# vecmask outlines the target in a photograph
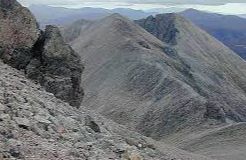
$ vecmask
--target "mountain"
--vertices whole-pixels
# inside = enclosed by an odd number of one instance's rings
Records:
[[[118,14],[114,14],[101,20],[95,21],[88,23],[82,23],[79,29],[79,23],[75,23],[75,28],[73,25],[67,26],[66,31],[76,28],[69,38],[66,38],[70,33],[63,34],[67,40],[71,40],[70,43],[74,49],[78,52],[85,63],[85,69],[82,82],[85,90],[85,97],[83,103],[86,106],[96,110],[108,118],[155,139],[173,144],[177,141],[183,142],[188,139],[195,141],[197,136],[202,133],[207,133],[209,129],[214,129],[244,121],[246,120],[246,110],[245,106],[246,102],[246,63],[238,56],[220,42],[184,18],[176,14],[168,14],[153,16],[137,21],[140,26]],[[228,156],[233,156],[235,160],[239,159],[237,154]],[[184,143],[181,147],[185,148],[188,143]],[[215,152],[215,156],[220,157]],[[206,151],[205,155],[209,156]]]
[[[80,98],[70,92],[71,86],[77,91],[80,89],[80,81],[82,68],[79,57],[63,40],[57,27],[53,26],[47,26],[45,31],[40,31],[37,26],[35,19],[29,11],[14,0],[0,0],[1,38],[0,44],[1,48],[0,73],[0,159],[49,159],[51,160],[64,159],[72,160],[77,159],[82,159],[93,160],[97,159],[104,160],[112,159],[119,160],[140,160],[144,159],[159,160],[171,160],[175,159],[186,160],[211,160],[210,158],[190,153],[164,144],[143,136],[109,120],[103,117],[94,111],[82,106],[79,108],[71,106],[74,101],[71,102],[65,99],[67,95],[80,100]]]
[[[77,9],[65,8],[59,7],[55,7],[43,5],[31,5],[29,8],[31,11],[35,16],[42,27],[43,27],[50,24],[63,26],[63,25],[71,23],[77,20],[83,19],[88,20],[94,20],[103,18],[110,15],[110,14],[117,13],[121,14],[128,17],[132,19],[138,19],[146,17],[152,14],[156,14],[156,12],[154,12],[146,13],[140,10],[136,10],[125,8],[118,8],[110,10],[109,9],[97,8],[92,8],[88,7]]]
[[[43,5],[31,5],[29,8],[38,20],[42,28],[50,24],[62,26],[69,24],[81,19],[88,20],[95,20],[103,18],[110,15],[110,14],[117,13],[134,20],[145,18],[151,15],[155,15],[159,13],[166,13],[181,12],[180,14],[187,18],[207,32],[222,42],[231,49],[245,59],[246,57],[245,32],[246,20],[237,16],[231,16],[205,12],[192,9],[185,10],[185,8],[180,8],[174,7],[162,9],[161,8],[157,8],[145,11],[140,10],[136,10],[125,8],[118,8],[110,10],[101,8],[91,8],[87,7],[78,9],[73,9],[58,7],[54,7]]]
[[[231,15],[222,15],[213,13],[209,13],[196,10],[192,9],[190,9],[180,13],[182,15],[187,18],[200,27],[219,40],[229,47],[231,49],[237,53],[243,58],[246,59],[246,28],[246,19]]]

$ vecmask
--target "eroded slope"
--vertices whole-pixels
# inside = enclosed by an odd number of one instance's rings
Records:
[[[11,159],[84,159],[93,160],[98,159],[102,160],[115,159],[129,159],[133,160],[138,159],[169,160],[178,158],[184,160],[192,159],[197,160],[209,160],[201,156],[191,154],[174,148],[161,145],[136,133],[129,131],[118,125],[103,118],[96,113],[82,108],[79,110],[69,105],[54,97],[51,93],[47,93],[42,87],[26,79],[22,72],[16,70],[0,62],[0,139],[0,158]]]

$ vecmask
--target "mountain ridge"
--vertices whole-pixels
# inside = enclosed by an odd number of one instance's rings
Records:
[[[235,123],[245,121],[245,83],[246,79],[245,74],[246,65],[242,59],[227,47],[181,16],[176,14],[167,14],[165,20],[160,14],[160,22],[152,16],[145,24],[151,28],[152,33],[160,33],[165,38],[163,42],[158,39],[148,32],[139,26],[138,26],[128,19],[118,15],[115,15],[93,22],[88,28],[81,26],[80,36],[74,39],[70,43],[85,61],[85,69],[83,81],[86,95],[84,101],[84,105],[91,107],[116,122],[125,125],[145,135],[155,139],[172,143],[171,139],[185,140],[192,133],[206,132],[210,128],[214,128],[228,125],[230,122]]]

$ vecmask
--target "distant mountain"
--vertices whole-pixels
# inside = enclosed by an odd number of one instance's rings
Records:
[[[43,5],[33,5],[29,8],[36,17],[42,28],[46,25],[50,24],[62,26],[66,25],[81,19],[88,20],[95,20],[103,18],[110,15],[114,13],[118,13],[131,19],[135,20],[144,18],[150,15],[155,15],[159,13],[182,12],[180,14],[189,19],[194,23],[222,42],[235,52],[239,54],[242,58],[246,59],[246,19],[238,17],[239,16],[223,15],[199,11],[194,9],[190,9],[186,10],[183,8],[179,8],[175,7],[162,9],[158,8],[146,11],[129,9],[125,8],[118,8],[110,10],[101,8],[89,8],[89,7],[77,9],[71,9],[59,7],[54,7]]]
[[[148,12],[156,12],[160,14],[167,13],[174,13],[181,12],[185,10],[186,10],[186,8],[178,7],[171,7],[167,8],[155,8],[147,10],[145,11]]]
[[[150,15],[154,15],[158,13],[157,11],[145,12],[141,10],[137,10],[126,8],[118,8],[110,10],[113,12],[111,13],[117,13],[129,18],[133,20],[135,20],[139,19],[144,18]]]
[[[69,23],[71,23],[77,20],[82,19],[93,20],[102,18],[111,14],[111,13],[109,10],[100,8],[88,8],[90,7],[78,9],[73,9],[58,7],[54,7],[43,5],[31,5],[29,8],[34,15],[37,19],[37,20],[40,24],[42,28],[46,25],[51,25],[49,24],[56,25],[63,25]]]
[[[82,83],[84,87],[85,91],[84,105],[99,112],[109,118],[132,129],[134,129],[140,133],[158,140],[167,142],[176,145],[180,145],[183,149],[192,150],[191,145],[189,149],[189,141],[195,147],[197,142],[201,143],[201,147],[193,151],[209,157],[211,153],[215,159],[220,158],[223,152],[223,144],[217,147],[222,153],[217,153],[213,148],[214,144],[210,146],[203,143],[196,138],[215,130],[222,127],[246,121],[246,63],[235,53],[227,47],[207,33],[178,14],[168,14],[153,16],[137,21],[138,25],[134,23],[130,20],[118,14],[115,14],[94,22],[80,21],[66,27],[64,34],[65,38],[80,55],[85,62],[85,69]],[[242,156],[246,156],[245,151],[242,150],[235,153],[231,152],[227,154],[223,160],[238,160]],[[245,140],[242,140],[242,148],[246,144]],[[239,142],[239,139],[232,139],[231,141]],[[207,149],[207,152],[201,153],[202,149]],[[239,132],[234,132],[234,138]]]
[[[243,15],[238,15],[239,17],[246,18],[246,14],[241,14]]]
[[[246,59],[246,19],[231,15],[224,15],[204,12],[192,9],[188,9],[180,14],[189,19],[194,23],[222,42],[234,51],[239,54],[242,58]]]
[[[149,12],[147,13],[140,10],[136,10],[124,8],[118,8],[110,10],[101,8],[92,8],[88,7],[77,9],[73,9],[58,7],[54,7],[43,5],[31,5],[29,8],[31,11],[35,16],[40,24],[42,28],[46,25],[50,24],[55,25],[63,25],[71,23],[77,20],[83,19],[88,20],[94,20],[103,18],[110,15],[114,13],[118,13],[125,16],[130,18],[131,19],[140,19],[156,13],[157,12]]]

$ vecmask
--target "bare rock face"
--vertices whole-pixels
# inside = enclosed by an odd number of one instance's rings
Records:
[[[174,24],[174,22],[176,18],[174,14],[160,14],[155,17],[151,16],[150,16],[145,19],[143,19],[135,21],[135,22],[144,28],[149,32],[155,36],[159,39],[169,44],[175,45],[176,43],[177,45],[176,37],[177,39],[176,35],[179,31],[177,29]],[[159,25],[156,25],[157,24]]]
[[[1,21],[0,26],[0,57],[7,63],[16,68],[21,69],[25,68],[31,58],[31,54],[30,50],[38,38],[39,34],[38,26],[36,20],[29,10],[22,6],[15,0],[0,0],[0,17]]]
[[[69,45],[65,44],[58,28],[53,26],[47,26],[45,32],[41,36],[34,46],[32,51],[34,55],[32,59],[26,68],[26,73],[29,78],[37,80],[41,85],[45,87],[48,92],[54,93],[55,96],[67,102],[73,106],[79,106],[82,100],[83,95],[83,91],[80,86],[81,82],[81,76],[83,68],[79,56],[73,51]]]
[[[51,26],[47,26],[45,33],[39,30],[36,20],[29,10],[22,6],[15,0],[0,0],[0,38],[0,58],[6,63],[15,68],[24,70],[29,78],[36,80],[49,92],[53,93],[57,97],[67,102],[73,106],[79,106],[82,100],[83,94],[80,84],[83,67],[77,54],[73,51],[69,45],[65,44],[58,28]]]

